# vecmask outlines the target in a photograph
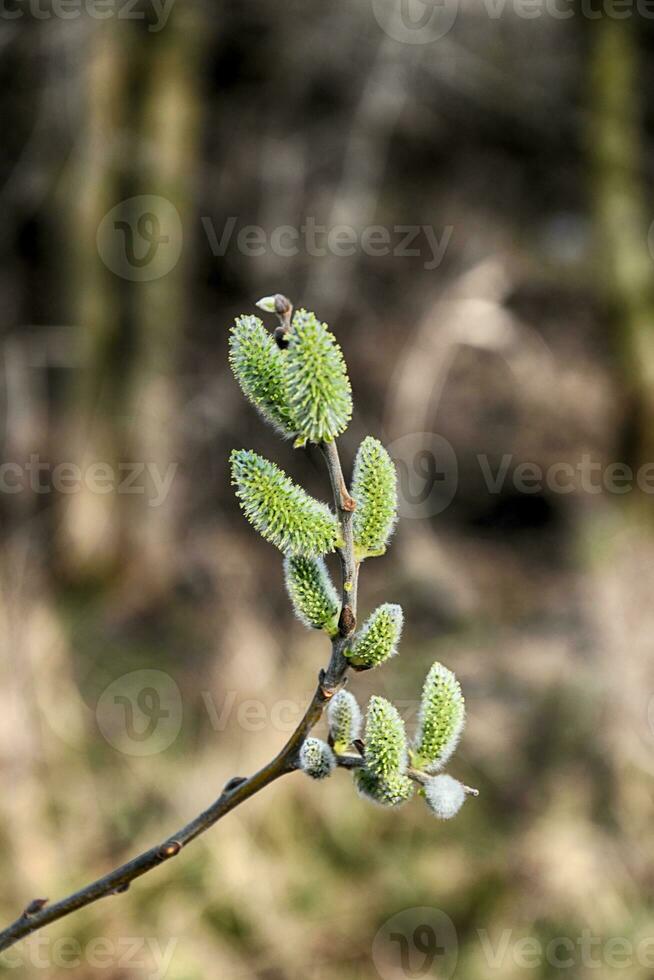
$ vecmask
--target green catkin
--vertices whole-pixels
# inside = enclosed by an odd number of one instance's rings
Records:
[[[231,455],[232,479],[240,505],[248,520],[264,538],[285,553],[296,556],[315,557],[331,552],[342,543],[340,526],[338,520],[325,504],[318,502],[299,487],[280,469],[273,463],[250,450],[234,450]]]
[[[437,661],[431,668],[424,682],[417,732],[411,751],[412,764],[417,768],[430,772],[436,772],[444,766],[455,750],[465,722],[465,705],[460,686],[454,674]]]
[[[360,444],[355,460],[351,493],[357,504],[353,519],[355,553],[358,560],[383,554],[394,528],[397,518],[397,482],[395,466],[388,453],[377,439],[369,436]]]
[[[381,780],[365,768],[354,771],[354,785],[360,796],[383,806],[398,806],[410,799],[414,791],[414,785],[408,777],[402,774],[397,774],[390,776],[385,780]]]
[[[347,428],[352,414],[352,401],[351,388],[344,359],[340,347],[326,325],[320,322],[313,313],[299,309],[293,318],[285,364],[286,399],[291,408],[298,437],[296,444],[301,445],[307,442],[331,441]]]
[[[295,614],[309,628],[324,630],[332,637],[338,632],[338,621],[340,609],[339,599],[322,558],[308,558],[301,556],[287,556],[284,561],[285,583]]]
[[[374,695],[370,698],[366,717],[365,738],[365,755],[366,769],[383,781],[394,775],[404,774],[407,767],[407,743],[404,723],[397,710],[391,703],[382,697]]]
[[[361,710],[355,697],[349,691],[339,690],[329,702],[328,713],[329,730],[335,752],[340,755],[346,753],[351,744],[360,737],[362,722]]]
[[[395,707],[382,697],[372,696],[369,703],[366,720],[365,737],[365,767],[354,772],[354,780],[355,786],[360,795],[384,806],[398,806],[412,797],[414,789],[413,784],[405,773],[407,762],[406,736],[404,724]]]
[[[324,741],[310,736],[304,742],[300,750],[299,763],[301,770],[314,779],[321,780],[331,775],[336,765],[336,760],[332,749]]]
[[[281,351],[259,319],[254,316],[240,316],[231,330],[229,341],[229,362],[235,377],[245,395],[269,424],[285,437],[292,437],[296,432],[285,386],[285,353]]]
[[[352,666],[359,669],[376,667],[397,653],[397,648],[401,634],[403,623],[403,613],[400,605],[387,603],[376,609],[365,623],[362,629],[354,638],[352,647],[344,652]]]

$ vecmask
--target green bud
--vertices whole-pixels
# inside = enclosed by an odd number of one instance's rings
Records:
[[[299,759],[300,768],[313,779],[322,779],[331,775],[336,765],[336,760],[332,750],[324,741],[310,736],[304,742],[300,750]]]
[[[296,443],[331,441],[346,429],[352,414],[351,388],[344,359],[340,348],[327,326],[319,321],[314,314],[300,309],[294,316],[286,358],[286,397],[291,406],[299,438]]]
[[[307,557],[315,557],[332,551],[343,543],[338,520],[325,504],[318,502],[299,487],[275,464],[248,450],[235,450],[231,453],[232,479],[241,507],[249,521],[264,538],[284,552],[293,555],[301,554]]]
[[[355,460],[352,487],[352,494],[357,504],[353,519],[353,527],[356,556],[358,560],[383,554],[397,519],[397,482],[395,466],[388,453],[377,439],[369,436],[364,439],[359,448]]]
[[[431,778],[424,783],[424,793],[427,804],[434,814],[440,819],[450,819],[458,813],[465,801],[466,791],[462,783],[446,774],[442,774]]]
[[[290,437],[295,434],[292,412],[287,397],[285,383],[285,353],[280,350],[259,319],[253,316],[238,317],[230,333],[229,345],[230,349],[229,358],[233,373],[245,395],[257,409],[264,419],[285,436]]]
[[[431,668],[424,682],[417,734],[411,751],[412,763],[416,768],[435,773],[444,766],[454,752],[464,726],[465,716],[465,704],[460,686],[454,674],[437,661]]]
[[[384,783],[391,777],[404,774],[407,767],[407,752],[406,735],[404,723],[397,710],[391,703],[382,697],[374,695],[370,698],[367,712],[365,732],[365,756],[366,768]]]
[[[414,791],[414,786],[411,780],[405,775],[397,774],[390,776],[386,780],[381,780],[365,768],[354,770],[354,784],[359,795],[383,806],[398,806],[410,799]]]
[[[352,743],[360,737],[362,721],[361,711],[356,699],[349,691],[341,690],[333,696],[329,703],[328,712],[329,729],[334,749],[337,754],[344,754]]]
[[[284,561],[284,567],[286,587],[296,615],[308,628],[323,629],[332,637],[338,632],[338,621],[340,610],[340,602],[323,559],[319,558],[308,558],[299,555],[294,557],[287,556]]]
[[[362,629],[354,638],[352,647],[344,652],[351,665],[356,668],[369,668],[377,666],[396,654],[403,624],[403,612],[399,605],[386,603],[376,609],[365,623]]]
[[[255,305],[259,308],[265,312],[272,313],[276,313],[276,308],[275,295],[272,295],[263,297],[257,301],[256,301]]]

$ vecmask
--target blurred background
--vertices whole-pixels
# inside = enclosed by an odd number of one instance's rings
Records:
[[[271,757],[295,725],[328,653],[326,641],[292,619],[277,554],[242,519],[229,484],[228,451],[249,446],[275,460],[313,493],[329,499],[320,454],[279,441],[242,398],[227,365],[228,326],[261,296],[281,291],[327,320],[344,348],[355,395],[355,418],[340,443],[346,469],[365,434],[381,437],[398,463],[403,517],[387,556],[365,562],[360,582],[360,617],[383,601],[402,602],[407,621],[399,658],[350,684],[363,703],[373,691],[394,699],[412,727],[422,678],[435,659],[455,670],[466,692],[469,726],[449,771],[481,791],[452,823],[438,823],[418,800],[390,813],[359,800],[343,770],[325,786],[294,775],[269,788],[123,896],[103,900],[2,955],[0,971],[27,977],[312,980],[423,977],[654,977],[653,840],[654,636],[654,230],[653,158],[654,10],[646,3],[579,0],[338,0],[322,5],[256,0],[6,0],[0,13],[2,144],[0,151],[0,309],[2,316],[0,516],[0,742],[5,790],[0,796],[0,912],[8,923],[35,896],[61,897],[170,833],[213,800],[229,776],[251,773]]]

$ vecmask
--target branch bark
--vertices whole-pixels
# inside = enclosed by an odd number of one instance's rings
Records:
[[[316,690],[301,721],[283,748],[272,761],[248,778],[235,777],[229,780],[218,798],[205,810],[168,838],[77,891],[52,904],[46,899],[33,899],[17,919],[0,933],[0,951],[7,949],[21,939],[45,926],[105,897],[126,891],[134,880],[175,856],[189,843],[210,828],[229,812],[282,776],[297,770],[300,748],[309,733],[321,719],[325,706],[345,681],[348,664],[343,652],[356,623],[356,602],[358,567],[354,557],[352,517],[355,506],[345,483],[336,442],[320,445],[328,467],[336,509],[340,517],[345,545],[338,550],[342,576],[342,606],[339,624],[339,633],[332,641],[331,657],[326,668],[320,671]],[[337,762],[344,768],[351,768],[350,757],[341,757]]]

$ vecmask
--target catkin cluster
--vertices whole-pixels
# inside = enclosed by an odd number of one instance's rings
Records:
[[[417,787],[435,816],[446,820],[458,813],[468,789],[441,770],[453,755],[465,722],[464,698],[453,672],[435,662],[424,681],[417,733],[410,745],[403,720],[395,707],[383,697],[371,696],[364,719],[353,693],[341,689],[328,704],[329,741],[308,736],[300,749],[297,764],[310,778],[325,779],[341,764],[351,770],[358,794],[383,806],[396,806],[409,800]],[[240,316],[230,333],[230,364],[241,389],[260,414],[282,436],[294,439],[294,446],[329,443],[346,430],[352,415],[352,391],[342,351],[329,329],[312,313],[301,309],[273,337],[256,316]],[[232,483],[245,516],[262,537],[282,551],[284,579],[294,611],[304,625],[338,638],[341,604],[323,556],[345,546],[342,523],[330,507],[310,496],[273,462],[243,448],[231,454]],[[356,504],[352,524],[355,562],[384,555],[397,520],[397,481],[394,463],[380,441],[369,435],[360,444],[354,462],[351,494]],[[404,620],[401,606],[385,602],[371,613],[361,628],[343,643],[342,652],[353,671],[377,668],[397,653]],[[276,309],[273,296],[256,304],[271,312]]]

